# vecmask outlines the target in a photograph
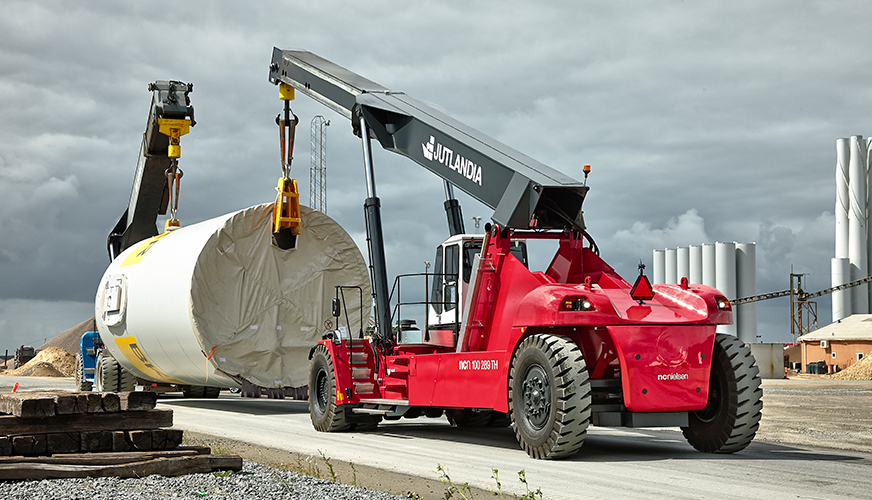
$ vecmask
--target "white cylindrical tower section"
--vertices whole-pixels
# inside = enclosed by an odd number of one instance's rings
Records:
[[[702,284],[713,287],[716,287],[716,259],[715,244],[704,244],[702,247],[702,255],[703,269]]]
[[[836,186],[835,215],[835,258],[849,258],[849,220],[850,203],[849,182],[850,140],[846,138],[836,140],[836,147],[837,159],[835,175]]]
[[[736,247],[736,282],[737,298],[757,295],[756,278],[756,243],[738,243]],[[737,325],[737,332],[739,340],[745,343],[757,343],[757,306],[754,302],[740,305],[735,308],[737,316],[734,321]]]
[[[703,283],[703,247],[700,245],[691,245],[689,249],[690,268],[688,277],[690,283],[699,284]]]
[[[133,245],[112,262],[104,274],[96,294],[95,309],[97,327],[106,348],[123,367],[139,377],[156,382],[218,387],[238,387],[243,378],[260,387],[300,387],[308,384],[310,348],[320,340],[326,319],[333,321],[331,303],[336,285],[360,286],[363,295],[345,292],[349,322],[345,335],[361,331],[361,310],[367,318],[371,305],[370,283],[365,262],[352,238],[334,221],[320,212],[301,206],[302,231],[294,249],[283,250],[272,244],[273,203],[249,208],[173,231]],[[337,326],[346,326],[344,319]]]
[[[736,280],[736,244],[733,242],[719,242],[715,244],[716,276],[715,281],[716,287],[729,300],[737,299]],[[732,325],[720,325],[716,328],[719,333],[725,333],[736,336],[737,332],[736,318],[735,317]]]
[[[665,284],[665,250],[653,250],[653,284]]]
[[[864,152],[864,157],[866,176],[866,212],[865,225],[867,240],[866,239],[867,261],[867,273],[861,277],[868,277],[868,271],[872,262],[872,231],[869,230],[870,212],[872,205],[870,205],[870,171],[870,147],[872,147],[872,137],[866,138],[866,148]],[[867,312],[872,311],[872,284],[858,286],[867,289]]]
[[[665,283],[674,284],[678,282],[677,269],[677,248],[665,249]]]
[[[835,322],[851,315],[851,289],[836,291],[832,293],[832,321]],[[833,258],[831,261],[831,286],[838,286],[846,283],[850,280],[849,276],[850,272],[850,263],[848,258]]]
[[[689,247],[679,247],[676,249],[677,265],[677,278],[676,283],[680,282],[682,277],[687,278],[689,282],[690,266]]]
[[[849,235],[849,252],[851,280],[861,279],[867,276],[867,261],[868,263],[866,224],[866,202],[867,198],[865,149],[865,143],[861,136],[851,136],[850,142],[849,179],[850,207],[848,215]],[[857,286],[850,289],[852,296],[851,307],[853,314],[867,314],[869,310],[869,299],[868,286]]]

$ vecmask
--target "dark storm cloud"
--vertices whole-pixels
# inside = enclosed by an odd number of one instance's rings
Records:
[[[126,206],[150,99],[147,83],[163,78],[194,82],[193,102],[199,124],[183,139],[181,219],[188,224],[272,199],[278,170],[277,132],[273,120],[280,107],[274,87],[266,81],[272,46],[308,49],[387,87],[442,106],[456,118],[553,167],[580,178],[583,164],[593,164],[585,218],[612,266],[631,277],[640,258],[649,261],[652,247],[698,244],[703,240],[758,241],[758,291],[785,288],[790,265],[820,277],[820,287],[826,286],[832,249],[834,139],[868,131],[870,34],[865,28],[865,2],[635,3],[426,2],[421,4],[318,2],[223,3],[7,2],[0,25],[0,301],[7,300],[0,337],[26,335],[29,330],[10,300],[46,305],[61,300],[69,317],[55,325],[61,330],[89,316],[95,286],[107,264],[105,237]],[[378,193],[383,201],[390,274],[420,271],[446,233],[441,180],[394,154],[375,152]],[[292,106],[301,119],[294,171],[308,200],[308,123],[316,113],[328,117],[328,211],[362,244],[364,191],[360,147],[346,120],[302,96]],[[776,335],[786,330],[786,306],[762,308],[760,321]],[[472,215],[488,217],[492,211],[461,195],[468,226]]]

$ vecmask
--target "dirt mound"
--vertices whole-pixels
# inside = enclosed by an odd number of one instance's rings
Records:
[[[859,361],[853,364],[844,370],[829,376],[830,378],[842,380],[872,380],[872,353],[868,353]]]
[[[75,376],[75,369],[76,365],[75,356],[71,354],[61,347],[50,347],[38,352],[35,358],[17,369],[8,371],[5,375],[14,376],[36,376],[59,377],[70,377]]]
[[[73,355],[78,351],[80,339],[85,332],[92,331],[96,331],[95,318],[91,318],[69,329],[37,348],[39,350],[45,349],[49,347],[59,347],[64,349]]]
[[[36,363],[30,362],[24,366],[12,371],[9,375],[39,377],[66,377],[66,375],[53,365],[47,362],[40,362]]]

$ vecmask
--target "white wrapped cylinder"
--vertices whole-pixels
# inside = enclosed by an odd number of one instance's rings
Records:
[[[851,280],[864,279],[867,275],[867,268],[866,199],[867,195],[865,158],[866,152],[865,143],[861,136],[851,136],[850,142],[849,178],[850,208],[848,215],[849,235],[848,256],[850,260]],[[857,314],[867,314],[869,310],[868,297],[868,287],[864,286],[851,287],[852,301],[852,313]]]
[[[308,350],[320,339],[326,319],[332,321],[331,302],[336,284],[362,287],[363,304],[356,293],[345,292],[352,332],[357,333],[361,327],[359,308],[364,310],[364,322],[370,316],[370,287],[366,265],[355,243],[337,223],[322,213],[301,206],[302,230],[295,249],[282,250],[271,243],[272,204],[264,204],[189,226],[136,244],[117,257],[105,272],[97,292],[95,307],[97,326],[105,346],[124,368],[149,381],[206,386],[237,387],[243,378],[260,387],[299,387],[308,384]]]
[[[702,245],[691,245],[689,252],[690,263],[689,276],[689,283],[699,284],[703,283],[703,249]]]

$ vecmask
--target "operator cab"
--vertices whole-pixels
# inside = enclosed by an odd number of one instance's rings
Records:
[[[461,311],[466,300],[468,287],[472,277],[472,269],[476,255],[480,254],[484,235],[460,234],[451,237],[436,248],[436,256],[432,273],[433,277],[428,304],[428,325],[430,330],[453,329],[462,319]],[[513,240],[511,244],[511,253],[526,267],[528,266],[526,241],[522,240]]]

